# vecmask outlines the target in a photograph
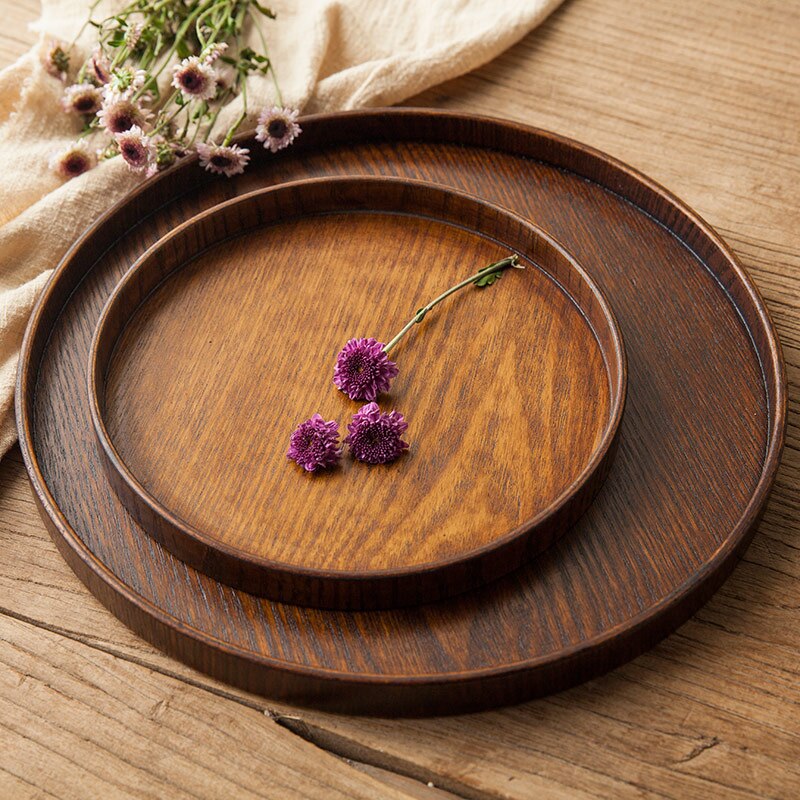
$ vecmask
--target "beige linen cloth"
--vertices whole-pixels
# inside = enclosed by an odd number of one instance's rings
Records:
[[[295,0],[269,3],[278,14],[276,21],[262,21],[285,102],[308,113],[392,104],[486,63],[538,25],[562,0]],[[37,46],[0,74],[0,160],[4,168],[0,196],[0,458],[16,440],[13,412],[14,383],[19,351],[27,319],[53,268],[79,234],[139,181],[116,158],[65,184],[47,169],[49,155],[76,139],[77,123],[61,111],[59,101],[64,85],[43,70],[39,56],[51,39],[70,41],[80,28],[89,10],[87,0],[43,0],[41,18],[34,26],[41,36]],[[250,128],[260,107],[274,101],[274,88],[265,77],[249,78]],[[217,130],[224,130],[241,110],[236,101],[224,111]],[[78,51],[85,55],[91,47],[91,31],[78,42]],[[93,15],[98,20],[115,8],[107,0]]]

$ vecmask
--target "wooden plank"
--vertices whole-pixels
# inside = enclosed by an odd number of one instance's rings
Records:
[[[458,796],[435,786],[432,781],[422,783],[398,773],[369,764],[366,764],[348,759],[348,763],[358,769],[408,793],[417,800],[458,800]]]
[[[0,772],[16,797],[49,795],[61,797],[199,798],[233,796],[241,798],[409,798],[414,796],[313,747],[277,725],[270,717],[124,659],[114,657],[70,639],[6,616],[0,616]]]
[[[613,674],[556,697],[489,714],[420,722],[346,719],[287,709],[272,709],[285,726],[324,742],[326,747],[447,787],[466,797],[649,797],[796,796],[798,792],[798,661],[799,637],[800,431],[790,415],[786,454],[770,508],[744,562],[706,608],[659,647]],[[800,27],[798,5],[716,1],[675,8],[656,2],[573,0],[533,35],[488,66],[415,99],[414,103],[496,114],[557,130],[604,149],[653,175],[703,213],[733,245],[765,295],[784,343],[790,386],[790,414],[797,414],[800,379],[800,252],[795,233],[798,206],[800,66],[794,52]],[[149,647],[103,610],[67,569],[37,520],[17,453],[0,465],[0,603],[7,612],[119,656],[110,662],[140,662],[174,678],[182,686],[198,683],[258,710],[270,704],[207,680]],[[27,784],[12,774],[0,772],[0,795],[17,796]],[[15,46],[3,37],[2,59]],[[48,740],[56,746],[62,734],[55,732]]]
[[[619,157],[658,180],[699,211],[734,244],[769,300],[780,298],[797,309],[798,291],[791,272],[800,264],[800,251],[791,220],[796,219],[800,198],[797,179],[800,163],[796,121],[800,115],[799,66],[794,47],[800,25],[800,5],[716,1],[676,9],[656,2],[636,3],[583,0],[563,5],[540,30],[484,68],[412,99],[411,103],[506,116],[572,136]],[[787,321],[797,337],[798,317]]]
[[[40,0],[13,0],[13,2],[3,2],[2,7],[4,24],[0,36],[0,68],[11,63],[28,50],[37,39],[37,35],[28,29],[28,25],[40,15]]]

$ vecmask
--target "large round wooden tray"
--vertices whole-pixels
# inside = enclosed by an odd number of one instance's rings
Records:
[[[167,234],[140,259],[116,287],[97,325],[90,357],[89,390],[93,422],[113,487],[141,527],[186,563],[235,588],[288,603],[330,608],[385,608],[443,599],[506,574],[546,547],[585,511],[608,472],[623,411],[626,379],[623,345],[612,311],[592,281],[558,244],[524,219],[474,197],[434,185],[394,177],[317,178],[270,187],[213,207]],[[287,440],[295,425],[315,412],[344,426],[361,405],[336,389],[332,380],[335,354],[351,336],[377,334],[386,342],[427,301],[479,269],[513,253],[523,269],[508,269],[494,288],[470,288],[430,314],[392,354],[401,369],[390,390],[377,398],[386,410],[397,407],[408,417],[411,449],[393,465],[368,467],[345,454],[335,469],[310,475],[286,459]]]
[[[141,635],[192,665],[245,688],[293,701],[359,712],[432,713],[487,706],[559,689],[601,672],[641,652],[686,619],[722,583],[751,537],[774,478],[784,437],[786,392],[782,356],[762,300],[728,248],[693,212],[653,182],[601,153],[554,135],[515,124],[428,111],[387,110],[307,118],[298,145],[276,159],[254,143],[250,172],[232,181],[215,180],[187,162],[147,184],[98,223],[70,250],[35,309],[24,344],[18,383],[18,418],[22,451],[46,523],[65,558],[97,597]],[[85,384],[89,345],[101,309],[120,276],[151,243],[190,216],[236,194],[289,180],[335,174],[396,174],[454,186],[521,213],[561,241],[606,293],[620,323],[628,354],[628,396],[617,458],[602,492],[573,530],[526,567],[467,595],[413,609],[364,612],[323,611],[275,603],[233,590],[182,564],[135,525],[110,488],[94,445]]]

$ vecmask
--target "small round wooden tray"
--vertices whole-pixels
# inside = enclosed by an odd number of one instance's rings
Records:
[[[279,186],[224,203],[183,224],[152,247],[121,280],[100,317],[90,355],[89,388],[93,421],[112,484],[141,526],[184,562],[237,589],[289,603],[331,608],[386,608],[438,600],[500,577],[546,547],[584,512],[608,472],[624,405],[626,378],[622,340],[611,310],[596,286],[561,246],[523,218],[469,196],[424,183],[390,178],[322,178]],[[464,290],[429,315],[392,354],[401,370],[381,406],[401,409],[410,422],[411,451],[392,466],[369,467],[345,456],[337,469],[311,475],[286,460],[287,440],[296,423],[317,412],[344,425],[361,405],[335,389],[331,379],[336,352],[350,337],[374,335],[386,342],[424,302],[483,266],[515,253],[526,270],[507,270],[495,287]]]
[[[298,143],[276,158],[253,140],[239,139],[251,149],[250,171],[229,181],[206,174],[191,160],[149,181],[92,227],[63,259],[34,310],[24,342],[18,382],[17,409],[21,448],[42,515],[63,556],[95,595],[138,633],[193,666],[252,691],[295,702],[352,712],[443,713],[504,703],[564,688],[634,657],[684,621],[724,580],[746,547],[764,507],[779,464],[786,416],[785,372],[778,342],[761,297],[727,245],[690,208],[640,173],[585,145],[518,124],[444,112],[392,109],[305,118]],[[405,176],[467,191],[524,216],[561,241],[602,289],[618,318],[628,357],[628,391],[616,458],[604,487],[576,526],[528,565],[467,594],[415,608],[346,612],[280,604],[232,588],[179,561],[134,522],[111,487],[96,446],[87,391],[88,350],[99,315],[120,278],[151,244],[189,218],[224,200],[268,186],[313,177],[356,174]],[[496,301],[509,286],[491,286]],[[414,347],[431,339],[420,334]]]

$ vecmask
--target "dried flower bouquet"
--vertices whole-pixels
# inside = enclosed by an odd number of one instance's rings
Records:
[[[99,3],[95,1],[79,37],[89,26],[97,31],[97,45],[87,59],[80,59],[76,43],[53,42],[43,59],[50,74],[67,84],[61,101],[64,111],[80,121],[82,129],[76,142],[52,158],[51,166],[61,177],[72,178],[94,167],[98,160],[121,157],[131,170],[149,176],[190,152],[197,152],[202,168],[228,177],[243,172],[249,160],[249,150],[231,141],[250,115],[247,98],[247,77],[253,74],[269,75],[274,83],[276,104],[259,112],[255,138],[274,154],[292,143],[300,132],[296,110],[285,108],[260,23],[276,16],[256,0],[135,0],[115,14],[98,21],[91,18]],[[225,130],[216,129],[221,110],[237,97],[241,97],[241,112]],[[247,27],[252,26],[261,41],[260,52],[243,45]]]

